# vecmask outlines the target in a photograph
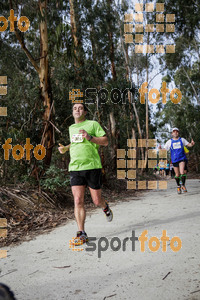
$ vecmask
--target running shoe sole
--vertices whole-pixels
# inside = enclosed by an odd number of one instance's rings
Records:
[[[110,214],[108,215],[105,214],[107,221],[110,222],[113,220],[113,213],[111,209],[109,207],[110,211]]]
[[[182,191],[183,193],[187,193],[187,189],[185,187],[185,190],[182,186]]]

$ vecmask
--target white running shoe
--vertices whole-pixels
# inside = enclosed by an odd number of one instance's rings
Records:
[[[107,206],[106,209],[103,210],[105,214],[107,221],[110,222],[113,220],[113,213],[109,206],[107,202],[106,201]]]

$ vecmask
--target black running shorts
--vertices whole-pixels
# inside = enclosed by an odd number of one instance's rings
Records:
[[[74,171],[70,171],[70,185],[73,186],[80,186],[84,185],[89,187],[93,189],[101,189],[102,181],[102,173],[101,169],[93,169],[91,170]]]
[[[188,163],[187,162],[186,160],[182,160],[180,161],[179,161],[175,163],[173,163],[174,168],[175,167],[179,167],[179,163],[182,162]]]

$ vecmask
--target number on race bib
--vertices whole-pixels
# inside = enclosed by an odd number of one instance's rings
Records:
[[[77,143],[83,142],[83,139],[82,134],[73,134],[72,138],[72,142]]]
[[[180,149],[181,147],[181,143],[179,142],[175,143],[173,143],[173,149]]]

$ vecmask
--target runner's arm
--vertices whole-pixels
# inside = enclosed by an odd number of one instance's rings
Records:
[[[93,135],[91,140],[90,138],[91,136],[84,130],[79,130],[79,134],[80,133],[84,136],[82,137],[88,139],[86,140],[93,142],[91,143],[95,143],[99,145],[106,146],[108,145],[108,139],[105,135],[101,137],[94,137]]]
[[[193,147],[195,144],[196,143],[192,140],[194,139],[192,139],[191,143],[187,143],[186,146],[189,147]]]
[[[95,143],[99,145],[106,146],[108,145],[108,138],[105,136],[101,137],[93,137],[91,140],[91,142]]]
[[[165,144],[163,149],[167,150],[168,151],[170,149],[171,145],[171,140],[168,140]],[[160,144],[158,148],[160,151],[162,148],[162,147]]]
[[[61,154],[63,154],[67,151],[69,151],[70,145],[72,144],[70,144],[66,146],[63,145],[59,143],[59,145],[58,149]]]
[[[171,140],[169,140],[165,143],[164,148],[165,150],[169,151],[171,146]]]

